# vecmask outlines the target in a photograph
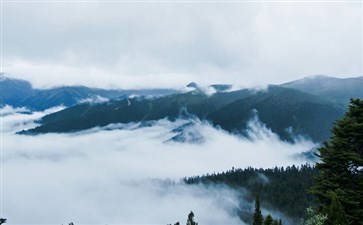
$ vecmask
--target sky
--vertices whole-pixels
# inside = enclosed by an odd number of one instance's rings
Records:
[[[180,88],[192,81],[205,85],[216,83],[228,83],[246,87],[281,83],[312,75],[327,75],[339,77],[347,77],[362,76],[362,2],[356,2],[276,2],[187,2],[131,2],[105,1],[65,2],[59,1],[3,1],[2,6],[2,71],[12,77],[30,80],[35,87],[44,88],[55,86],[80,84],[94,87],[111,88],[134,88],[163,87]]]
[[[165,119],[157,121],[153,126],[140,127],[136,124],[114,124],[104,128],[96,128],[82,132],[67,134],[48,134],[32,136],[16,135],[16,131],[36,126],[35,121],[44,115],[62,109],[58,107],[41,112],[26,113],[26,108],[16,109],[6,106],[1,111],[3,129],[1,134],[3,139],[2,148],[2,212],[9,224],[67,224],[72,221],[77,224],[165,224],[178,222],[185,223],[188,214],[192,209],[199,224],[242,224],[236,213],[236,209],[253,209],[253,203],[245,200],[249,193],[245,190],[236,191],[222,185],[187,185],[179,180],[184,177],[224,171],[236,168],[257,167],[270,168],[276,166],[300,165],[308,161],[295,155],[308,150],[316,146],[311,141],[301,138],[295,144],[283,142],[277,136],[259,122],[257,117],[251,120],[249,126],[249,139],[239,137],[213,127],[206,122],[194,121],[196,125],[188,132],[199,132],[205,141],[197,144],[166,141],[175,135],[171,130],[190,121],[180,120],[172,122]],[[263,214],[271,213],[276,218],[283,218],[285,224],[289,225],[282,214],[272,209],[263,208]]]

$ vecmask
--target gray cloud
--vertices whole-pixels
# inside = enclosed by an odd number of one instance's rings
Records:
[[[253,139],[244,139],[214,128],[204,122],[196,122],[195,128],[206,140],[201,144],[164,142],[174,135],[171,130],[187,121],[179,120],[174,123],[164,120],[157,121],[153,126],[141,127],[136,124],[114,124],[105,128],[95,128],[84,132],[69,134],[49,134],[34,136],[14,135],[15,131],[36,125],[32,122],[50,111],[30,114],[18,114],[25,109],[13,109],[8,107],[2,110],[3,114],[3,213],[9,220],[9,224],[60,224],[72,221],[78,224],[102,223],[127,224],[164,224],[179,221],[183,223],[189,210],[194,210],[197,220],[202,224],[241,224],[233,209],[241,207],[245,208],[252,207],[249,203],[239,206],[241,194],[222,186],[188,186],[178,182],[181,177],[224,171],[231,168],[283,166],[304,163],[304,159],[296,159],[295,154],[310,149],[315,145],[308,141],[301,141],[295,144],[281,142],[275,135],[256,120],[252,120],[250,126]],[[279,214],[273,211],[274,216]]]
[[[193,80],[202,84],[211,83],[230,83],[247,86],[251,85],[282,82],[308,75],[321,74],[340,76],[353,76],[362,74],[361,11],[362,3],[214,3],[155,3],[112,3],[108,2],[70,3],[36,3],[3,2],[3,47],[4,71],[16,77],[30,79],[36,86],[41,87],[63,84],[82,84],[101,87],[180,87]]]

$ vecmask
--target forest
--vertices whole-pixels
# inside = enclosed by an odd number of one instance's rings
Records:
[[[256,196],[254,217],[251,209],[238,211],[240,218],[249,224],[260,225],[268,223],[272,224],[271,220],[267,222],[262,219],[259,197],[265,208],[280,211],[292,219],[294,224],[317,225],[358,225],[363,224],[363,112],[363,101],[359,99],[351,99],[348,109],[343,118],[335,122],[333,127],[331,141],[326,141],[317,151],[316,155],[320,160],[313,166],[307,165],[293,166],[285,168],[261,169],[248,168],[244,169],[234,169],[221,173],[185,178],[185,182],[189,184],[201,183],[206,184],[214,184],[218,183],[225,184],[235,189],[247,190],[250,194],[250,202]]]
[[[188,184],[195,184],[200,183],[208,185],[209,184],[225,184],[237,190],[240,189],[247,190],[248,194],[246,199],[250,202],[254,202],[257,195],[259,196],[264,208],[281,211],[296,222],[302,218],[306,218],[306,208],[314,205],[314,196],[308,192],[309,188],[313,186],[314,178],[319,172],[314,167],[307,164],[308,165],[285,167],[287,168],[277,167],[270,169],[258,169],[249,167],[245,169],[232,169],[228,171],[220,173],[201,176],[189,177],[183,180]],[[248,208],[246,209],[242,207],[242,209],[239,213],[240,219],[250,224],[252,219],[251,214],[252,209]],[[244,197],[243,202],[246,201]]]

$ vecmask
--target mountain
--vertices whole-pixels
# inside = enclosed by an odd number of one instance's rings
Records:
[[[335,103],[340,104],[346,108],[350,98],[363,98],[363,77],[347,78],[338,78],[320,75],[317,76],[312,76],[282,84],[282,86],[287,87],[293,88],[301,91],[320,96]]]
[[[228,131],[236,133],[241,133],[247,136],[247,123],[256,111],[260,121],[275,133],[279,135],[281,139],[292,141],[297,135],[301,135],[309,137],[315,141],[327,140],[330,136],[330,129],[333,121],[343,116],[344,110],[337,106],[332,105],[329,101],[319,97],[293,89],[276,86],[270,86],[266,91],[258,92],[256,94],[240,99],[217,110],[207,116],[208,120]]]
[[[129,98],[121,100],[113,100],[99,104],[90,104],[86,103],[77,105],[55,113],[43,117],[40,123],[43,125],[30,131],[32,133],[61,132],[69,132],[82,130],[98,126],[104,126],[111,123],[119,123],[140,122],[151,121],[166,118],[174,120],[180,117],[191,117],[196,116],[203,119],[209,114],[217,109],[222,107],[233,101],[250,94],[250,90],[243,90],[230,93],[217,93],[211,96],[206,95],[202,92],[194,91],[186,93],[169,95],[156,98],[147,98],[143,97]]]
[[[258,91],[246,89],[230,92],[219,92],[211,96],[196,90],[191,92],[164,96],[157,98],[129,98],[121,100],[115,100],[98,104],[80,104],[46,116],[39,121],[41,125],[33,129],[20,132],[26,134],[33,134],[53,132],[74,132],[98,126],[102,127],[112,123],[146,122],[166,118],[173,121],[178,118],[196,117],[202,120],[207,120],[213,124],[231,132],[247,135],[247,123],[256,112],[263,123],[283,140],[292,141],[296,135],[304,135],[315,141],[324,141],[330,136],[330,129],[333,121],[342,116],[345,110],[336,106],[323,98],[293,89],[279,86],[270,86],[265,90]]]
[[[27,81],[8,78],[2,74],[0,81],[0,84],[2,88],[2,92],[0,100],[0,106],[9,105],[15,107],[26,107],[32,110],[45,110],[45,109],[61,105],[68,107],[73,106],[84,101],[96,101],[100,99],[106,100],[109,99],[122,99],[132,95],[149,96],[160,96],[179,92],[171,89],[157,89],[123,90],[108,90],[95,88],[91,88],[83,86],[68,86],[45,89],[33,89],[31,84]]]
[[[34,94],[34,90],[33,90],[31,85],[29,82],[21,80],[12,79],[2,76],[0,76],[1,93],[0,98],[0,106],[9,105],[16,107],[18,107],[22,106],[21,101]]]

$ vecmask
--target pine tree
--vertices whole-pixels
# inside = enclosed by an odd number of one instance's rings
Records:
[[[256,198],[255,207],[255,211],[253,217],[253,225],[262,225],[263,223],[263,217],[261,212],[260,205],[259,197],[257,194]]]
[[[194,221],[194,213],[191,211],[188,216],[188,219],[186,225],[198,225],[198,223]]]
[[[319,171],[312,193],[316,195],[319,204],[318,213],[325,214],[329,217],[333,216],[330,212],[331,207],[338,207],[341,203],[342,214],[345,214],[347,220],[349,225],[362,224],[363,212],[363,122],[363,101],[358,99],[351,99],[349,108],[344,117],[340,120],[336,121],[332,130],[332,136],[329,142],[325,142],[323,146],[319,150],[318,156],[321,161],[315,166]],[[328,218],[329,223],[332,224],[334,218]],[[333,201],[338,200],[340,204],[336,203],[332,206]],[[336,200],[331,198],[336,194]]]
[[[7,220],[3,218],[0,218],[0,225],[6,223]]]
[[[342,208],[342,206],[340,203],[340,202],[335,193],[333,193],[332,198],[331,204],[328,216],[329,220],[332,225],[347,225],[347,222],[345,213]]]
[[[267,215],[263,223],[263,225],[273,225],[273,219],[271,215]]]

